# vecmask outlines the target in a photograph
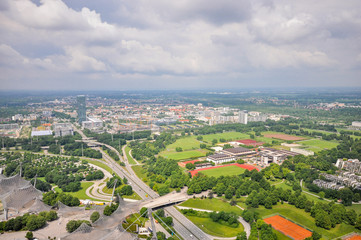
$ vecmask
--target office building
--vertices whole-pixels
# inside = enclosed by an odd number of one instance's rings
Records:
[[[248,111],[246,110],[242,110],[244,111],[240,111],[239,114],[239,123],[246,124],[248,123]]]
[[[79,124],[82,124],[83,121],[86,121],[86,99],[84,95],[81,95],[77,96],[77,108],[78,120]]]

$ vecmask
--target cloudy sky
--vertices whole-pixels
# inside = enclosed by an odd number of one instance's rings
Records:
[[[81,90],[183,89],[239,89],[253,87],[321,87],[354,86],[361,87],[361,0],[304,0],[300,1],[274,0],[122,0],[0,0],[0,89]]]

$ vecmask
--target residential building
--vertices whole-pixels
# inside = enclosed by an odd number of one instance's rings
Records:
[[[248,111],[246,110],[242,110],[244,111],[240,111],[239,114],[239,123],[246,124],[248,123]]]

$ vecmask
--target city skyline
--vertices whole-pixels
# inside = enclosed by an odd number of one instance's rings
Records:
[[[359,77],[361,73],[361,3],[357,1],[321,1],[316,3],[309,1],[296,2],[280,1],[218,1],[210,3],[202,0],[175,3],[159,0],[149,2],[142,0],[127,2],[114,1],[100,2],[96,1],[44,0],[5,0],[0,3],[1,32],[0,51],[1,90],[170,90],[217,89],[318,87],[361,87]]]

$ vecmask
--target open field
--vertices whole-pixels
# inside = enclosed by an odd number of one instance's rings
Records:
[[[344,235],[353,232],[361,232],[352,226],[344,223],[336,225],[336,227],[329,230],[324,229],[316,226],[314,220],[310,215],[310,213],[306,213],[303,209],[299,209],[292,205],[286,204],[282,204],[278,203],[277,205],[273,206],[273,209],[266,209],[262,206],[257,209],[251,209],[259,213],[261,218],[276,214],[280,214],[293,221],[301,224],[309,229],[314,230],[323,235],[323,239],[333,239]]]
[[[219,141],[220,138],[223,138],[227,140],[227,141],[244,139],[248,139],[251,137],[247,134],[238,132],[225,132],[223,133],[212,134],[206,135],[202,135],[203,139],[204,142],[211,143],[213,139],[217,139]]]
[[[241,209],[235,206],[232,206],[227,202],[221,199],[216,198],[208,199],[210,198],[204,199],[196,198],[194,199],[189,199],[181,204],[179,205],[186,207],[202,209],[207,210],[216,211],[233,212],[239,215],[241,215],[242,211]]]
[[[214,222],[209,218],[204,218],[193,216],[185,216],[206,233],[212,235],[212,236],[223,237],[234,237],[241,232],[244,231],[243,225],[241,224],[236,228],[231,227]]]
[[[255,169],[259,171],[257,168],[251,165],[245,164],[231,163],[233,164],[222,165],[211,167],[203,168],[195,170],[190,171],[191,175],[193,176],[197,174],[199,172],[201,172],[207,175],[216,177],[224,175],[224,176],[233,175],[237,175],[242,173],[247,169],[251,171],[251,170]],[[236,169],[239,168],[241,169]],[[209,174],[206,173],[208,172]]]
[[[188,136],[188,137],[181,138],[176,140],[177,141],[167,146],[166,147],[167,150],[172,151],[176,151],[174,150],[178,147],[180,147],[184,150],[190,150],[199,149],[200,147],[200,141],[197,140],[196,137],[192,136]]]
[[[168,159],[179,160],[202,157],[206,156],[207,150],[191,150],[189,151],[184,151],[180,152],[172,151],[164,151],[159,154],[159,155],[164,157]]]
[[[264,137],[269,138],[274,138],[283,140],[287,141],[291,141],[304,140],[305,138],[297,136],[290,135],[286,134],[278,133],[266,133],[264,136]]]
[[[128,160],[129,164],[136,164],[136,163],[133,158],[130,154],[130,150],[132,150],[127,146],[126,145],[125,150],[126,156]]]
[[[310,150],[316,152],[326,149],[331,149],[339,145],[339,143],[334,141],[328,141],[317,139],[310,139],[312,140],[299,141],[298,143],[308,147],[305,149]]]
[[[279,231],[295,240],[302,240],[305,238],[310,237],[312,236],[312,232],[288,220],[278,215],[273,216],[268,218],[263,219],[267,224],[271,224],[273,228]]]

